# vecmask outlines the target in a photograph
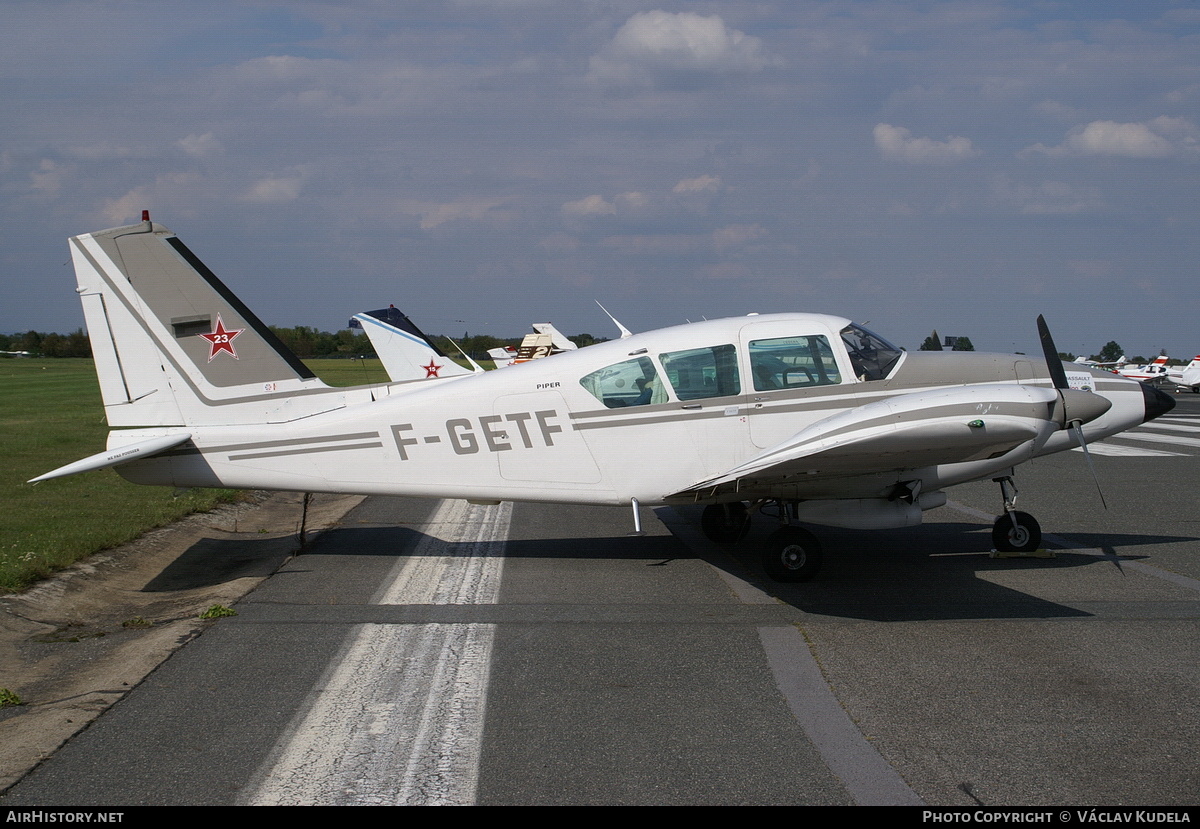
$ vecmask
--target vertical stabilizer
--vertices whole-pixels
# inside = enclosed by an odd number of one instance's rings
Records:
[[[404,314],[393,305],[384,309],[356,314],[350,321],[350,328],[361,328],[366,333],[391,380],[397,382],[443,378],[473,373],[452,360]]]
[[[262,422],[273,419],[286,419],[338,407],[328,396],[337,392],[326,387],[170,230],[147,219],[138,224],[77,236],[69,241],[109,425],[114,427],[204,425]]]

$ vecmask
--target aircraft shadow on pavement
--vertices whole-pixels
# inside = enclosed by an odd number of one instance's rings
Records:
[[[203,538],[193,544],[165,567],[142,588],[142,592],[171,592],[211,586],[243,578],[261,578],[273,574],[296,549],[296,537],[259,538],[254,535],[241,538]]]
[[[673,537],[668,535],[629,536],[619,535],[608,537],[568,537],[548,539],[512,539],[483,546],[474,542],[436,544],[434,556],[472,555],[503,556],[507,558],[585,558],[660,561],[667,558],[679,558],[682,551]],[[420,543],[426,535],[409,527],[381,527],[338,527],[325,532],[311,545],[304,550],[304,555],[385,556],[390,557],[420,555]]]
[[[247,577],[265,577],[274,573],[297,552],[297,540],[295,536],[279,538],[264,538],[248,535],[234,538],[203,538],[188,548],[142,588],[142,592],[167,592],[209,586]],[[301,555],[310,554],[396,557],[412,549],[423,536],[420,532],[404,526],[372,526],[374,527],[336,528],[323,532],[300,551]]]
[[[1045,571],[1091,567],[1119,567],[1119,561],[1060,549],[1054,559],[989,559],[990,528],[970,523],[942,523],[897,530],[864,532],[820,527],[818,534],[825,551],[824,567],[813,581],[796,585],[773,582],[758,565],[758,548],[772,528],[769,521],[760,521],[751,535],[734,549],[706,545],[699,553],[669,534],[558,537],[547,539],[511,539],[501,544],[439,543],[436,555],[501,555],[510,559],[641,562],[647,567],[664,568],[673,562],[703,559],[805,613],[876,621],[903,621],[1003,618],[1055,618],[1088,617],[1090,613],[990,581],[987,573],[1029,573],[1030,579]],[[142,589],[148,592],[179,590],[276,572],[288,557],[277,539],[204,539],[193,545]],[[301,575],[305,556],[327,556],[363,560],[419,555],[426,534],[405,525],[337,527],[321,534],[280,574]],[[1194,540],[1180,536],[1097,534],[1059,534],[1071,543],[1106,551]],[[692,585],[690,578],[681,583],[681,590]]]
[[[1099,557],[1066,549],[1055,550],[1055,558],[990,558],[990,527],[967,523],[939,523],[910,528],[870,532],[823,528],[818,533],[825,552],[823,568],[813,581],[796,585],[774,583],[755,566],[754,534],[735,556],[745,564],[755,584],[780,600],[808,613],[877,621],[915,621],[965,619],[1069,618],[1092,616],[1087,612],[996,581],[1027,582],[1036,590],[1041,575],[1055,570],[1075,570],[1087,567],[1119,568],[1121,560],[1138,560],[1146,556]],[[1079,547],[1098,547],[1110,556],[1129,547],[1191,540],[1174,536],[1108,535],[1059,535]]]

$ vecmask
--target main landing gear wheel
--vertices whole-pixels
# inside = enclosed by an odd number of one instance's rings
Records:
[[[992,530],[992,541],[996,551],[1026,553],[1037,551],[1041,544],[1041,527],[1032,515],[1019,511],[1013,511],[997,517]]]
[[[740,541],[750,529],[751,517],[744,502],[732,502],[720,504],[709,504],[704,508],[701,518],[701,528],[704,535],[712,542],[723,545],[733,545]]]
[[[767,575],[776,581],[794,583],[807,581],[814,577],[820,568],[822,560],[820,544],[812,533],[800,527],[792,526],[784,526],[773,533],[766,542],[766,547],[762,554],[762,562]]]

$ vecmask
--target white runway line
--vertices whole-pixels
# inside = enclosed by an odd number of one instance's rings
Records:
[[[356,626],[342,657],[313,692],[313,702],[273,755],[269,771],[247,802],[257,805],[473,805],[495,625],[475,624],[366,625]],[[476,506],[460,501],[444,501],[430,520],[425,537],[376,595],[377,604],[490,604],[496,602],[512,505]]]
[[[1109,443],[1096,443],[1087,445],[1090,454],[1105,456],[1132,457],[1175,457],[1186,456],[1186,453],[1182,453]],[[1084,451],[1078,447],[1070,450],[1074,452]]]
[[[1194,423],[1185,423],[1167,420],[1143,423],[1138,429],[1155,429],[1196,433],[1200,433],[1200,426],[1194,425]]]
[[[1200,439],[1171,435],[1149,434],[1144,434],[1134,431],[1120,433],[1119,437],[1122,439],[1127,439],[1150,442],[1163,443],[1180,446],[1193,447],[1200,447]]]

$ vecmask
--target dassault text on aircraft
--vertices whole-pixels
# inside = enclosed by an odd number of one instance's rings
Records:
[[[703,529],[714,540],[733,543],[744,537],[752,506],[773,505],[781,523],[762,553],[766,569],[777,580],[809,579],[820,564],[819,542],[797,523],[880,529],[920,524],[922,512],[945,504],[947,487],[988,477],[1000,482],[1004,509],[992,532],[999,550],[1033,550],[1041,543],[1036,520],[1015,508],[1014,467],[1034,457],[1064,450],[1128,429],[1169,410],[1175,402],[1160,391],[1104,371],[1063,367],[1044,324],[1038,320],[1045,359],[960,352],[906,353],[845,317],[788,313],[713,320],[638,334],[489,373],[456,370],[417,328],[391,326],[412,361],[394,369],[403,382],[348,388],[328,388],[170,231],[144,217],[141,223],[74,237],[70,244],[109,426],[108,450],[33,480],[115,465],[128,480],[151,485],[227,487],[615,505],[637,504],[703,504]]]

